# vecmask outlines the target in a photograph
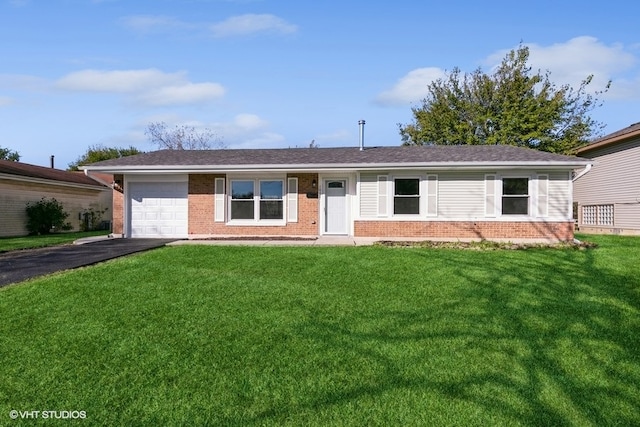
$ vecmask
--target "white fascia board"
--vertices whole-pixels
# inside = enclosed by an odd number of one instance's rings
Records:
[[[587,161],[568,161],[564,162],[464,162],[418,163],[372,163],[350,164],[306,164],[260,165],[192,165],[144,166],[88,166],[80,167],[86,171],[90,171],[122,174],[133,173],[147,174],[152,173],[170,174],[179,173],[219,173],[240,172],[244,173],[255,172],[328,172],[333,171],[350,172],[385,169],[394,170],[420,169],[441,170],[469,170],[492,169],[569,169],[585,166],[593,162]]]

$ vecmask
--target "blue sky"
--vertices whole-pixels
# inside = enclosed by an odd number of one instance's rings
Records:
[[[93,145],[154,150],[144,132],[151,121],[213,130],[229,148],[272,148],[306,146],[313,140],[321,147],[358,145],[358,120],[365,119],[365,145],[399,145],[398,124],[412,121],[411,107],[425,97],[428,83],[456,66],[466,73],[481,67],[486,73],[521,42],[530,47],[532,68],[550,71],[553,82],[577,87],[588,74],[594,74],[593,89],[601,89],[612,79],[612,89],[602,97],[605,104],[590,115],[606,125],[605,134],[640,121],[640,31],[637,26],[640,4],[636,2],[539,1],[528,4],[500,1],[481,2],[379,1],[161,0],[0,0],[0,146],[20,152],[22,162],[48,166],[50,154],[56,156],[56,167],[65,168]]]

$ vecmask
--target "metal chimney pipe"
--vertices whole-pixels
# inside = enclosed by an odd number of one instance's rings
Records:
[[[54,157],[56,156],[52,155],[50,157],[50,166],[52,169],[55,168],[54,161]]]
[[[359,120],[358,124],[359,126],[359,147],[360,151],[363,151],[364,147],[364,130],[365,120]]]

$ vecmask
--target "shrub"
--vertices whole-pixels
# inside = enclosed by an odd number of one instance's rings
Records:
[[[108,209],[106,208],[102,210],[95,210],[92,208],[88,208],[80,213],[81,223],[80,227],[81,231],[88,231],[97,230],[101,226],[103,215]]]
[[[28,219],[27,222],[27,229],[30,234],[47,234],[57,230],[68,230],[72,229],[71,223],[65,222],[69,215],[63,208],[62,204],[54,198],[47,199],[44,196],[40,201],[27,203],[26,211]]]

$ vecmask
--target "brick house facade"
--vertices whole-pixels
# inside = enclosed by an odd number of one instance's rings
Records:
[[[360,237],[405,237],[430,239],[471,240],[567,241],[573,239],[572,200],[572,172],[589,164],[589,160],[508,146],[447,146],[443,147],[388,147],[368,148],[245,150],[217,150],[189,152],[160,151],[97,163],[86,167],[89,174],[101,171],[115,173],[115,182],[122,182],[122,192],[114,192],[113,231],[126,237],[159,237],[204,238],[228,236],[296,236],[341,235]]]

